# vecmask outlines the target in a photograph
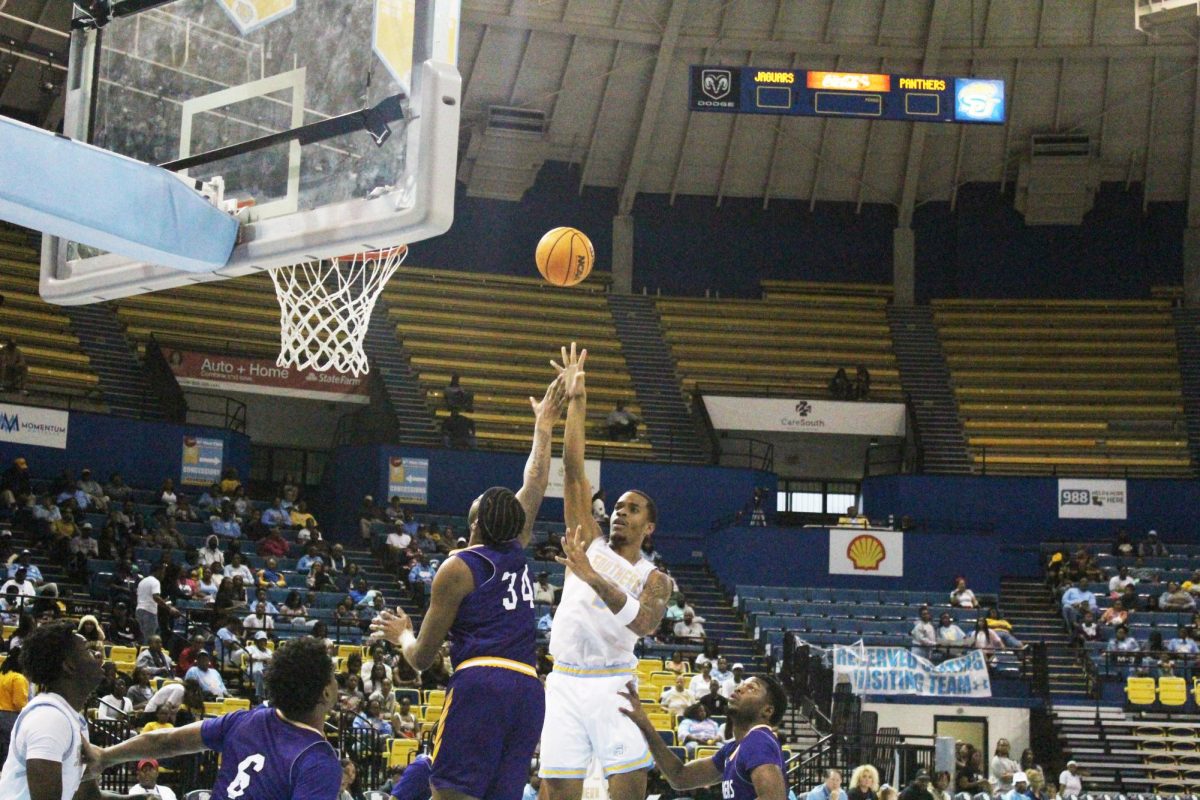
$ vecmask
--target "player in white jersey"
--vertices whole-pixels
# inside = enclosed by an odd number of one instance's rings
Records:
[[[650,497],[637,489],[622,494],[613,507],[606,538],[593,517],[591,507],[592,490],[584,471],[586,400],[584,366],[586,350],[577,354],[574,342],[569,351],[563,347],[563,376],[570,397],[563,445],[565,521],[568,529],[563,544],[565,557],[558,560],[568,568],[562,596],[552,628],[550,645],[555,667],[546,682],[546,712],[540,748],[540,772],[550,800],[580,800],[584,779],[594,757],[602,767],[611,800],[643,800],[647,773],[654,761],[637,726],[621,713],[621,693],[629,681],[636,680],[637,659],[633,651],[640,637],[654,633],[662,620],[672,588],[669,578],[642,557],[642,543],[655,529],[657,511]]]

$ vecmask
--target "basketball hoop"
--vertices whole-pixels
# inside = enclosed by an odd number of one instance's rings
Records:
[[[277,359],[277,366],[318,371],[332,370],[357,376],[370,372],[363,346],[371,315],[380,292],[407,255],[407,245],[401,245],[324,260],[313,260],[270,270],[281,312],[280,354]]]

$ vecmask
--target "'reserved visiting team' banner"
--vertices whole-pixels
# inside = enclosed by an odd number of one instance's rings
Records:
[[[247,393],[365,404],[369,402],[369,391],[365,376],[358,377],[333,371],[321,372],[279,366],[271,359],[241,357],[172,349],[165,354],[176,380],[181,387],[214,389]]]
[[[844,675],[855,694],[878,695],[915,695],[940,698],[991,697],[991,689],[986,660],[983,651],[971,651],[962,656],[936,664],[901,647],[876,647],[835,645],[833,649],[835,680]]]

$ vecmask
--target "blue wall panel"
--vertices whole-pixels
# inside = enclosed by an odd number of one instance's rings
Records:
[[[0,464],[7,465],[14,458],[23,456],[28,459],[32,474],[40,476],[51,476],[65,469],[79,470],[86,465],[103,484],[113,470],[122,474],[129,485],[156,489],[166,477],[172,478],[178,486],[180,477],[182,442],[185,436],[221,439],[225,442],[224,465],[236,468],[244,481],[248,476],[250,468],[250,441],[247,436],[227,430],[202,426],[143,421],[81,412],[70,412],[68,428],[67,448],[63,450],[0,442]]]

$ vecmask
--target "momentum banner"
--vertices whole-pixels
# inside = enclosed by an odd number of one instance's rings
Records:
[[[902,577],[904,573],[904,532],[896,531],[832,528],[829,532],[829,574],[834,575],[857,575],[883,577]]]
[[[1127,484],[1125,480],[1069,479],[1059,479],[1058,484],[1058,515],[1060,519],[1108,519],[1125,520],[1127,516]]]
[[[402,503],[423,505],[427,503],[429,468],[429,460],[424,458],[392,457],[389,461],[388,490],[387,502],[393,497],[399,497]]]
[[[839,401],[719,396],[705,395],[703,399],[714,428],[721,430],[858,435],[867,436],[905,437],[905,406],[897,403],[847,402]]]
[[[280,367],[271,359],[249,358],[171,349],[166,354],[167,360],[180,386],[188,387],[365,404],[369,402],[369,391],[364,377],[356,377],[335,372],[300,371],[293,368]]]
[[[936,665],[902,647],[875,647],[835,645],[833,649],[835,680],[840,676],[845,676],[855,694],[884,695],[915,695],[944,698],[991,697],[991,689],[986,660],[982,651],[972,651],[960,657],[944,661]]]
[[[0,403],[0,442],[8,442],[25,445],[66,449],[69,423],[69,412],[59,410]]]

